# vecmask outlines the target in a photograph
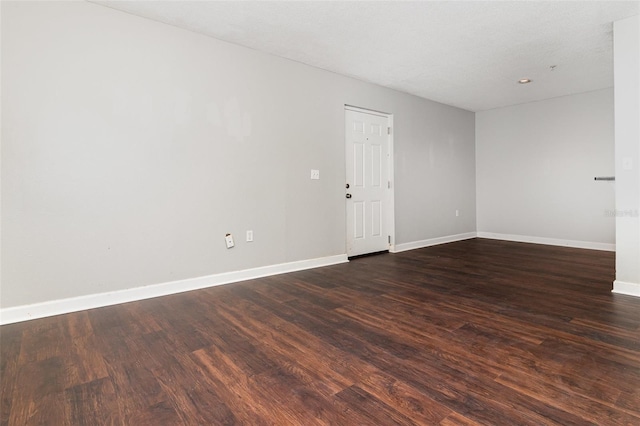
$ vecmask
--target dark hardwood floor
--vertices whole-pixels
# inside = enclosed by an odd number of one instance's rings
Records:
[[[1,423],[12,425],[120,425],[216,425],[220,424],[273,425],[640,425],[640,299],[610,293],[614,272],[614,253],[476,239],[396,254],[363,257],[349,263],[1,327]]]

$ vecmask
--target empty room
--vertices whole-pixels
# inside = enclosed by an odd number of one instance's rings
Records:
[[[0,188],[0,425],[640,425],[640,1],[104,1],[0,1]]]

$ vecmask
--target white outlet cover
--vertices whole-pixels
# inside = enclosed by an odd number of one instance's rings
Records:
[[[226,233],[225,238],[226,245],[228,249],[234,247],[234,242],[233,237],[231,234],[227,234]]]
[[[310,179],[311,178],[313,180],[318,180],[320,179],[319,170],[313,169],[311,169]]]

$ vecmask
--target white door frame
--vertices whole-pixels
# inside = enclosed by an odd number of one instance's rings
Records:
[[[352,111],[362,113],[375,115],[384,117],[388,119],[390,130],[388,137],[389,148],[388,165],[388,171],[389,193],[386,219],[385,223],[389,238],[388,249],[390,253],[395,252],[395,202],[394,157],[394,114],[359,107],[345,104],[344,111]],[[347,201],[345,197],[345,252],[347,252],[346,241],[347,231],[346,227]],[[345,155],[344,171],[347,171],[346,157]],[[346,149],[346,143],[347,139],[345,134],[343,137]],[[343,111],[343,120],[345,115]]]

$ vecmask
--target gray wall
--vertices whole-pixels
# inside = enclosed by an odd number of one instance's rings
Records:
[[[614,67],[615,89],[615,156],[616,178],[616,208],[618,215],[616,222],[616,280],[613,290],[640,296],[640,228],[639,224],[640,196],[640,29],[640,16],[635,16],[614,23]]]
[[[600,244],[615,244],[615,184],[594,181],[594,176],[614,176],[614,136],[613,89],[596,91],[476,113],[477,231],[482,232],[531,237],[548,238],[563,241],[579,241]]]
[[[2,3],[2,304],[4,308],[306,259],[345,254],[344,153],[344,104],[394,113],[396,244],[475,231],[474,114],[229,44],[196,34],[85,2]],[[235,233],[238,245],[232,251],[224,248],[224,233]],[[246,229],[253,229],[256,241],[244,244],[242,237]],[[309,180],[309,169],[320,169],[320,181]]]

